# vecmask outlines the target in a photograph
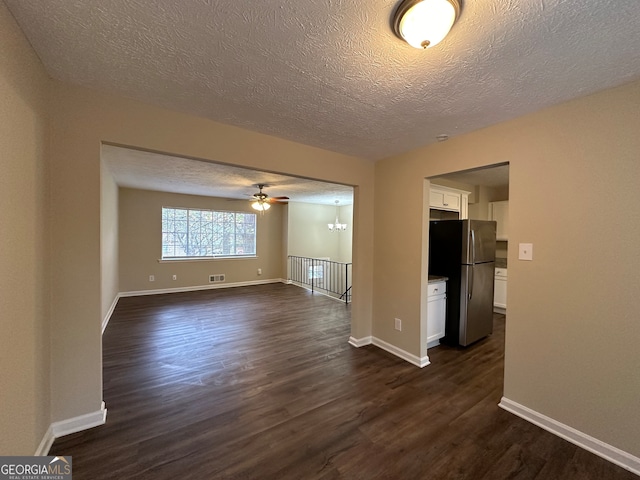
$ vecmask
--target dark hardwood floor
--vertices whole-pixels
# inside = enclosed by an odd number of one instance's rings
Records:
[[[465,350],[442,346],[429,350],[432,364],[422,370],[372,346],[355,349],[348,344],[350,311],[344,304],[290,285],[269,285],[120,299],[103,338],[104,398],[109,412],[106,425],[56,440],[49,455],[73,455],[73,479],[460,479],[614,479],[637,480],[636,476],[498,408],[502,392],[504,336],[504,316],[495,315],[495,334]]]

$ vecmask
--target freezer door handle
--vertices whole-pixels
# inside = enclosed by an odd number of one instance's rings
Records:
[[[471,263],[474,264],[476,263],[476,258],[475,237],[475,232],[472,228],[470,232],[471,250]]]
[[[475,264],[472,264],[470,269],[470,273],[469,278],[470,276],[469,283],[470,283],[468,289],[468,300],[471,300],[473,296],[474,278]]]

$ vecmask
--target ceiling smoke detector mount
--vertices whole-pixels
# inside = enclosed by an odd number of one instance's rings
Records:
[[[396,35],[414,47],[420,49],[430,48],[441,42],[446,36],[459,16],[461,9],[460,0],[403,0],[398,7],[393,18],[393,29]]]

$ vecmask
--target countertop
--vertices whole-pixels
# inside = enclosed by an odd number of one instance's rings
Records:
[[[445,281],[447,281],[449,277],[433,275],[428,275],[428,282],[429,284],[434,283]]]
[[[498,268],[507,268],[507,259],[505,258],[496,258],[495,261],[495,267]]]

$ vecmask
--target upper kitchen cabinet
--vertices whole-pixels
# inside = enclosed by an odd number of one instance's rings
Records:
[[[448,187],[431,184],[430,189],[430,209],[442,210],[452,212],[457,212],[459,219],[468,219],[468,202],[469,192]]]
[[[508,201],[489,202],[489,220],[495,220],[497,223],[496,240],[503,241],[508,241],[508,214],[509,212]]]

